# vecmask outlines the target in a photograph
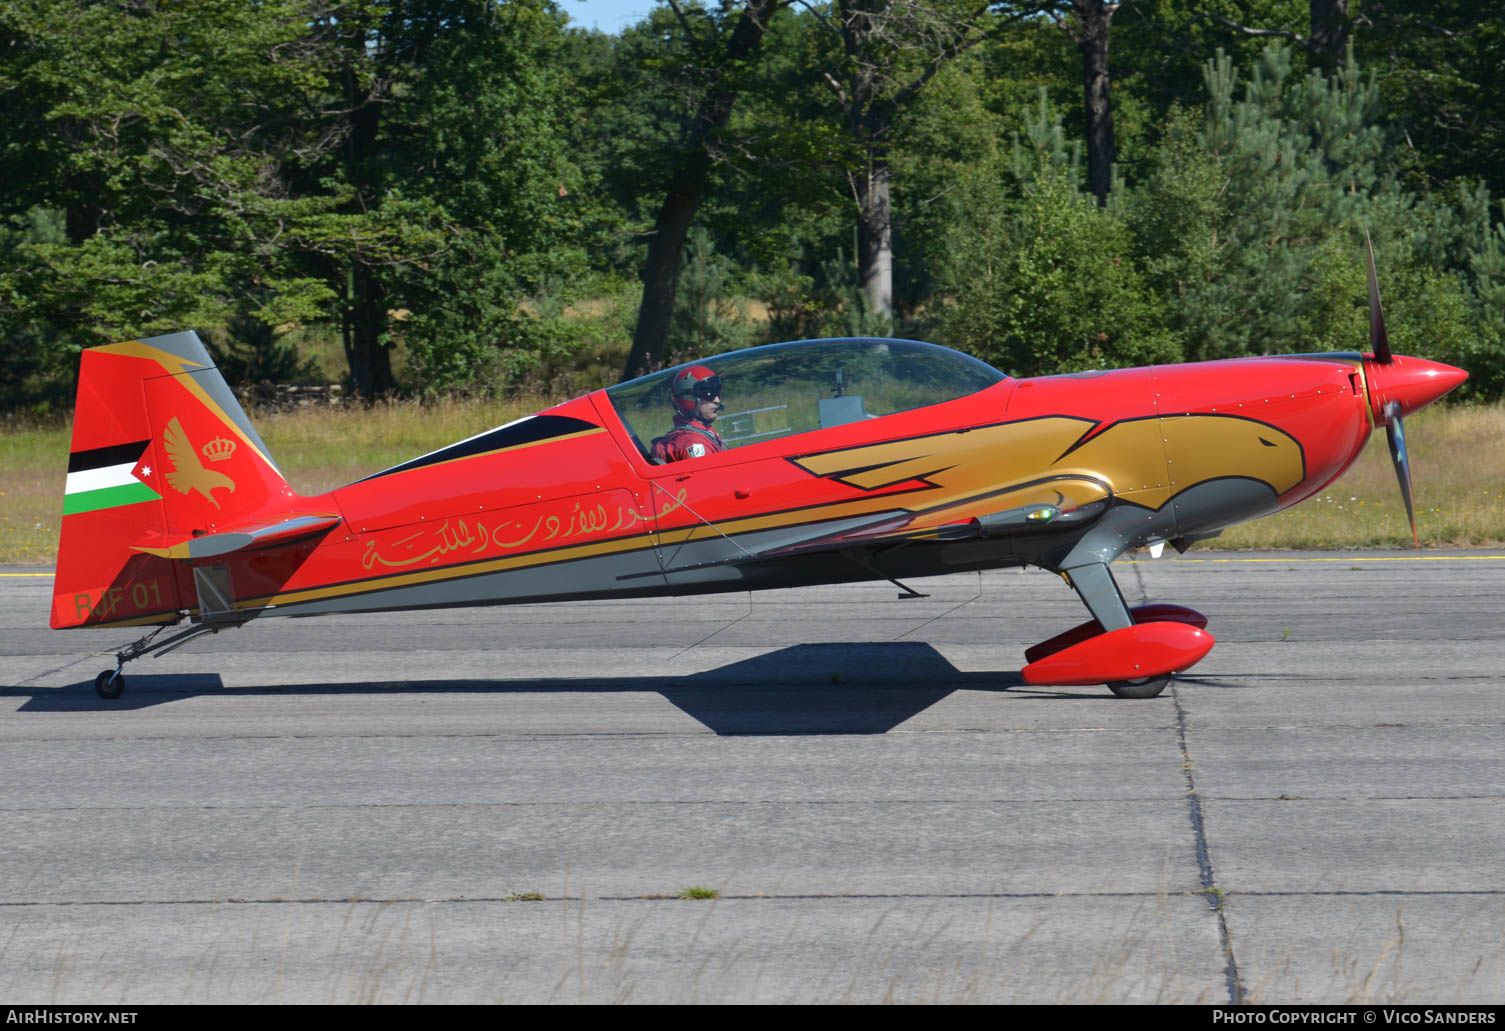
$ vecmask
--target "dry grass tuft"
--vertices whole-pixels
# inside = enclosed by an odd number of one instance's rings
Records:
[[[1418,534],[1423,547],[1498,547],[1505,543],[1505,406],[1428,408],[1406,421]],[[1411,533],[1383,431],[1375,431],[1360,459],[1336,482],[1321,494],[1283,513],[1232,528],[1200,547],[1228,549],[1272,549],[1411,548]]]
[[[55,560],[69,450],[70,430],[65,426],[13,421],[0,424],[0,564],[52,564]]]
[[[449,400],[426,404],[410,401],[382,402],[369,407],[313,408],[253,415],[253,421],[295,491],[306,496],[319,494],[409,459],[533,413],[552,403],[540,397],[508,401]]]

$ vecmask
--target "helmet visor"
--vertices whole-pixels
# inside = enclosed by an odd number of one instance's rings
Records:
[[[722,387],[721,378],[717,375],[695,383],[693,393],[698,400],[709,400],[719,398]]]

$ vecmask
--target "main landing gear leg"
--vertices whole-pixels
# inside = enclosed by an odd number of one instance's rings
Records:
[[[1069,582],[1093,616],[1105,631],[1109,631],[1132,625],[1134,621],[1109,567],[1101,562],[1064,570]]]
[[[1106,632],[1134,625],[1134,620],[1108,565],[1104,563],[1093,563],[1064,571],[1070,583],[1093,616]],[[1117,697],[1132,699],[1147,699],[1157,697],[1171,681],[1171,674],[1161,676],[1119,681],[1111,681],[1106,684]]]

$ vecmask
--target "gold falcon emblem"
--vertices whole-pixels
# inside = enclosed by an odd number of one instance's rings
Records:
[[[235,489],[234,481],[222,473],[206,469],[195,452],[178,420],[175,416],[168,424],[163,434],[163,444],[168,457],[175,469],[165,474],[169,484],[181,494],[187,494],[191,490],[196,490],[218,509],[220,504],[211,492],[222,487],[233,493]]]

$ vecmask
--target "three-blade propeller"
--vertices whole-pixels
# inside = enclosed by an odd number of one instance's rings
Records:
[[[1401,414],[1403,406],[1397,401],[1389,401],[1384,407],[1387,437],[1390,453],[1413,533],[1413,545],[1419,549],[1419,539],[1414,510],[1412,483]],[[1374,254],[1369,234],[1366,229],[1367,270],[1370,324],[1370,349],[1377,364],[1388,365],[1393,363],[1381,305]]]

